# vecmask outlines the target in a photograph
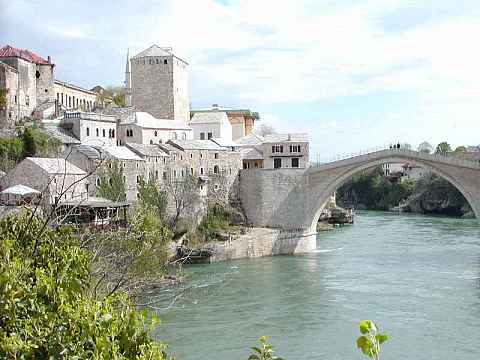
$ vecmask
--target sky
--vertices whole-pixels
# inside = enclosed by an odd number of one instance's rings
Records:
[[[31,50],[44,57],[50,55],[56,66],[56,78],[88,88],[98,85],[123,85],[127,48],[132,56],[154,44],[173,47],[175,54],[189,63],[190,95],[192,108],[207,107],[214,103],[231,107],[249,108],[260,113],[262,124],[273,125],[278,132],[309,132],[312,154],[326,160],[338,154],[348,154],[391,143],[406,142],[416,146],[425,140],[434,145],[447,140],[452,146],[480,144],[480,0],[348,0],[284,1],[280,0],[230,1],[202,0],[128,1],[0,0],[0,43]]]

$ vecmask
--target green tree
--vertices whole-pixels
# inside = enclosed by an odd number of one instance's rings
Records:
[[[82,359],[166,359],[165,346],[150,338],[149,333],[157,323],[156,318],[144,311],[138,312],[125,294],[116,294],[99,300],[89,295],[92,253],[80,247],[78,238],[67,228],[52,229],[44,226],[44,222],[28,213],[18,216],[11,216],[0,221],[0,313],[0,358],[21,359],[77,358]]]
[[[152,178],[146,183],[142,178],[139,183],[138,191],[141,204],[148,207],[152,207],[155,211],[157,215],[162,222],[165,220],[168,200],[166,192],[161,189],[158,185]]]
[[[100,184],[97,190],[99,196],[113,201],[126,201],[126,185],[124,180],[123,171],[118,161],[109,161],[106,167],[104,164],[102,171],[102,175],[100,177]]]
[[[125,106],[125,93],[116,93],[113,98],[114,103],[118,106],[123,107]]]
[[[184,217],[195,212],[195,208],[198,204],[200,199],[200,187],[198,183],[198,179],[191,175],[186,175],[185,177],[179,178],[170,177],[165,183],[165,187],[168,195],[172,200],[174,208],[174,214],[171,221],[172,230],[176,231],[178,223],[181,217]]]
[[[388,340],[388,336],[379,332],[378,326],[373,322],[369,320],[364,320],[359,323],[359,328],[362,335],[358,338],[356,342],[358,347],[362,352],[366,356],[372,359],[376,360],[380,360],[380,345]]]
[[[435,151],[436,153],[445,155],[451,152],[452,152],[451,146],[446,142],[445,141],[438,144]]]
[[[37,151],[37,146],[34,135],[34,131],[32,128],[28,127],[24,130],[22,137],[22,140],[24,145],[23,147],[24,153],[24,157],[34,157]]]
[[[455,148],[454,152],[457,154],[461,154],[466,152],[467,150],[465,146],[459,146]]]

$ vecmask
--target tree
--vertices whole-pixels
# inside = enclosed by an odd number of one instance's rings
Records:
[[[55,229],[49,227],[45,228],[43,220],[26,213],[5,218],[0,221],[0,305],[0,358],[51,359],[71,358],[88,359],[149,359],[162,360],[167,358],[164,345],[153,340],[148,334],[158,322],[153,314],[137,310],[126,294],[117,294],[97,299],[88,294],[91,283],[92,254],[87,250],[80,247],[78,238],[66,227]]]
[[[122,169],[118,161],[112,161],[108,162],[108,166],[104,166],[102,175],[100,177],[100,182],[99,186],[97,190],[99,196],[114,201],[126,201],[126,188]]]
[[[142,291],[155,285],[158,291],[162,282],[162,277],[167,271],[167,265],[169,258],[169,243],[172,238],[171,231],[162,224],[153,208],[137,207],[128,228],[112,229],[102,231],[87,232],[82,235],[81,247],[87,249],[93,254],[92,261],[92,280],[91,293],[96,298],[111,295],[116,293],[127,292],[135,301]]]
[[[165,181],[165,186],[167,193],[171,198],[174,206],[174,214],[171,223],[172,229],[175,231],[181,216],[186,216],[188,210],[192,211],[198,205],[200,198],[198,179],[191,175],[187,175],[179,179],[171,177]]]
[[[258,135],[263,137],[267,135],[275,134],[277,133],[276,129],[272,126],[267,124],[261,124],[261,125],[256,128],[255,128],[254,132]]]
[[[388,340],[388,336],[379,332],[378,326],[373,322],[369,320],[364,320],[359,323],[359,328],[362,335],[357,339],[357,347],[361,350],[363,354],[372,359],[376,360],[380,360],[380,345]]]
[[[426,142],[422,142],[418,147],[418,151],[421,152],[429,154],[433,152],[433,147],[430,143]]]
[[[139,193],[139,199],[143,206],[151,207],[155,210],[156,214],[161,221],[165,220],[168,201],[166,192],[160,189],[160,188],[152,178],[146,183],[142,178],[140,181],[138,189]]]
[[[22,136],[22,140],[24,145],[23,149],[24,151],[24,157],[34,157],[37,151],[36,144],[33,132],[33,128],[27,127],[24,131]]]
[[[435,151],[438,155],[439,154],[445,155],[451,152],[452,152],[451,146],[446,142],[442,142],[438,144]]]
[[[466,152],[467,150],[468,149],[464,146],[459,146],[455,148],[454,152],[457,154],[461,154]]]
[[[113,98],[114,103],[118,106],[123,107],[125,106],[125,93],[116,93]]]

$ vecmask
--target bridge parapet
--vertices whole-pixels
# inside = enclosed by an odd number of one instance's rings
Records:
[[[311,170],[331,169],[337,167],[365,161],[369,161],[380,158],[393,158],[400,157],[415,160],[432,162],[451,165],[473,169],[480,169],[480,162],[472,159],[464,158],[458,155],[454,155],[435,153],[432,154],[411,150],[404,148],[397,149],[381,148],[377,148],[370,151],[361,152],[353,156],[342,158],[329,162],[312,164]]]

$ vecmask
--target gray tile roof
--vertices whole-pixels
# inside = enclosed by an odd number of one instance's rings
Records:
[[[214,111],[210,112],[204,112],[194,113],[193,117],[191,119],[190,124],[205,124],[214,123],[219,124],[227,122],[229,122],[228,117],[226,112],[220,111]]]
[[[308,136],[308,134],[303,133],[300,133],[296,134],[273,134],[267,135],[263,138],[265,143],[288,142],[307,142],[309,141]]]
[[[240,146],[250,146],[261,145],[264,141],[263,137],[260,136],[253,133],[252,133],[237,140],[236,141],[237,145]]]
[[[46,126],[42,128],[39,128],[40,131],[56,139],[59,141],[63,144],[80,144],[80,141],[69,131],[61,127],[57,126]]]
[[[160,47],[157,45],[152,45],[152,46],[132,57],[131,59],[135,59],[144,57],[159,56],[171,56],[172,54],[172,48],[164,47]]]
[[[225,151],[226,149],[220,146],[214,142],[210,140],[169,140],[168,144],[169,143],[178,148],[182,150],[210,150]]]
[[[264,159],[264,156],[262,151],[254,147],[255,148],[248,148],[242,149],[240,152],[242,161],[243,160],[257,160]]]
[[[167,157],[169,156],[167,152],[163,151],[158,145],[147,145],[135,143],[126,143],[126,146],[134,152],[142,156],[149,157]]]
[[[86,175],[86,172],[82,170],[76,166],[72,164],[63,158],[46,158],[28,157],[23,161],[28,161],[34,163],[45,171],[49,174],[57,174],[80,175]]]

